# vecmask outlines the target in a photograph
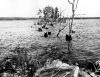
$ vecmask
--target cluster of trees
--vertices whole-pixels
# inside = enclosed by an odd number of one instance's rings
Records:
[[[56,21],[57,19],[58,17],[59,19],[59,12],[58,7],[53,8],[52,6],[46,6],[43,10],[39,9],[38,12],[38,16],[39,14],[41,17],[42,12],[44,16],[43,18],[44,18],[48,21],[52,20],[50,21]]]
[[[70,51],[71,45],[71,41],[72,39],[71,34],[74,32],[76,32],[72,30],[74,18],[76,9],[77,9],[78,1],[80,0],[68,0],[68,3],[71,4],[72,8],[72,14],[71,19],[70,17],[67,21],[67,25],[65,26],[61,29],[59,31],[57,34],[57,38],[58,37],[61,31],[68,25],[69,27],[69,34],[67,35],[66,33],[66,41],[68,41],[68,51]],[[43,9],[44,10],[39,9],[38,15],[40,15],[42,12],[44,15],[44,17],[42,18],[44,18],[46,22],[50,21],[53,22],[51,21],[55,21],[60,17],[61,17],[61,14],[64,10],[61,12],[60,10],[60,14],[58,8],[57,7],[55,8],[51,7],[53,6],[48,6]],[[61,19],[61,20],[62,20],[63,19]]]

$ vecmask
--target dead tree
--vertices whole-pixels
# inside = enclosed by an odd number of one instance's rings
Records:
[[[61,30],[60,28],[58,34],[57,32],[57,37],[58,37],[61,31],[65,29],[68,24],[69,19],[67,19],[67,23]],[[68,18],[68,17],[67,16],[67,18]]]
[[[71,37],[71,33],[72,33],[72,26],[73,26],[74,16],[75,16],[75,10],[76,10],[78,3],[79,0],[73,0],[73,2],[71,2],[70,0],[67,1],[72,5],[72,16],[71,19],[67,17],[68,18],[66,26],[64,26],[63,28],[59,30],[59,32],[57,33],[57,38],[62,30],[64,30],[65,28],[68,25],[69,25],[69,35],[68,36]],[[72,44],[71,44],[71,40],[70,41],[66,40],[68,42],[68,51],[70,51],[70,49]],[[76,5],[75,2],[76,2]],[[77,2],[76,1],[77,1]],[[67,35],[67,34],[66,34]],[[72,39],[72,38],[71,38]]]
[[[69,36],[71,36],[73,23],[75,14],[75,11],[77,7],[78,3],[79,0],[73,0],[72,2],[69,0],[68,1],[70,5],[71,3],[72,7],[72,13],[71,22],[69,21],[70,22],[69,25]],[[71,46],[72,47],[71,41],[68,41],[68,52],[72,51],[71,50]],[[75,3],[76,1],[76,5]]]
[[[73,0],[73,2],[72,2],[69,0],[68,1],[72,6],[72,20],[70,25],[69,26],[69,35],[71,35],[72,31],[73,22],[75,14],[75,13],[78,3],[79,0]],[[76,3],[75,5],[75,1],[77,1]]]
[[[58,23],[59,21],[61,26],[61,21],[62,23],[61,18],[62,14],[66,9],[62,11],[61,12],[61,7],[60,10],[60,14],[58,15],[60,15]]]
[[[57,34],[57,38],[58,37],[60,33],[66,26],[65,25],[62,29],[61,28]]]

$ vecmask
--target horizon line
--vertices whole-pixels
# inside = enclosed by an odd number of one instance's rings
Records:
[[[28,20],[37,19],[41,19],[38,17],[0,17],[0,20]],[[100,17],[74,17],[74,19],[100,19]],[[62,17],[61,19],[66,18],[64,19],[69,19],[70,17]],[[73,18],[71,18],[71,19],[72,19]]]

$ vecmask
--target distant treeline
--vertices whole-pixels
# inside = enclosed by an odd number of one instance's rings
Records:
[[[100,19],[100,17],[74,17],[74,19]],[[66,17],[66,19],[67,19],[67,18]]]
[[[35,20],[33,19],[37,20],[40,18],[31,18],[19,17],[0,17],[0,21],[5,20]],[[76,17],[73,19],[100,19],[100,17]],[[64,17],[66,18],[60,18],[63,19],[70,19],[68,18]]]

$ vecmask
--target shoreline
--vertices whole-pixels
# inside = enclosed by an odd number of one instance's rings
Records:
[[[4,21],[4,20],[34,20],[34,19],[37,20],[41,18],[31,17],[31,18],[30,17],[0,17],[0,21]],[[76,17],[74,19],[100,19],[100,17]],[[60,19],[69,19],[69,18],[65,17]],[[72,19],[70,18],[70,19]]]

